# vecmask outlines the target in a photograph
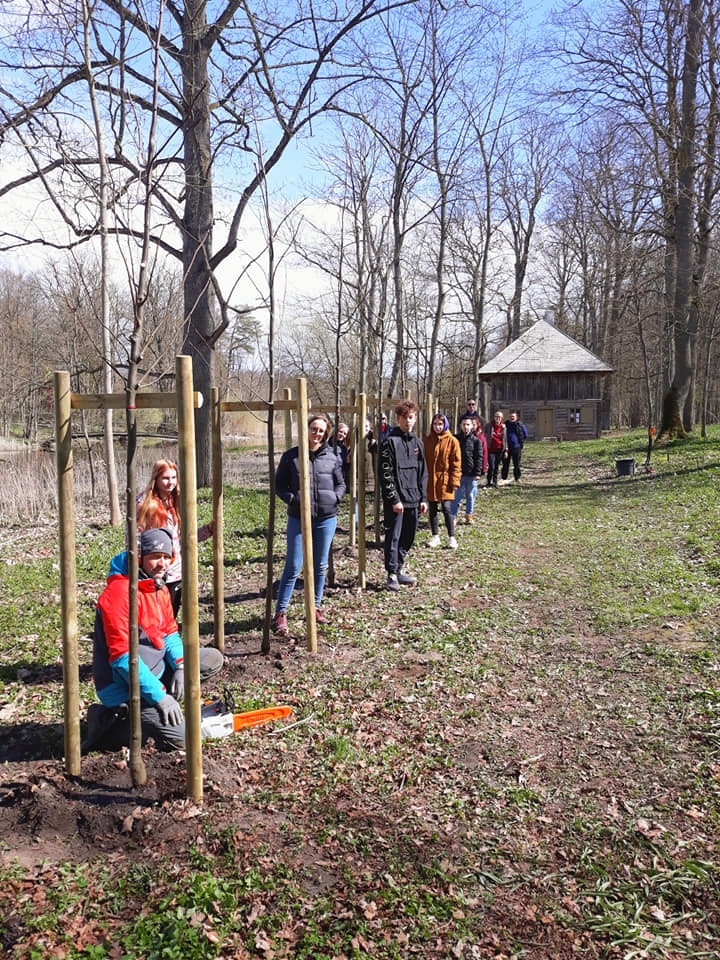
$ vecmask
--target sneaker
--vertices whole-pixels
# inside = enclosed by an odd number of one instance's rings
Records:
[[[449,549],[454,550],[458,549],[458,544],[456,539],[453,535],[453,537],[450,537],[448,541],[448,545]]]
[[[464,521],[466,525],[472,525],[474,521],[472,515],[468,514],[465,517],[465,521]]]
[[[273,626],[276,633],[283,636],[289,636],[289,630],[286,612],[281,612],[275,615]]]
[[[435,548],[439,547],[441,542],[439,535],[433,535],[428,543],[428,548]]]
[[[400,585],[398,576],[395,574],[389,574],[387,580],[386,586],[388,590],[394,591],[396,592],[400,590]]]
[[[320,625],[329,623],[329,621],[320,608],[316,608],[315,615],[316,623]]]
[[[399,584],[409,586],[415,586],[417,583],[417,578],[409,572],[400,572],[397,576],[397,580]]]

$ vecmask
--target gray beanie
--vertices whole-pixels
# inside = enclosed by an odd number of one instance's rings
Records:
[[[165,528],[153,528],[143,532],[140,537],[140,557],[154,553],[162,553],[172,557],[174,553],[173,542],[171,533]]]

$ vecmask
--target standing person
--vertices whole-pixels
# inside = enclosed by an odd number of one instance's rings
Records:
[[[173,541],[174,557],[166,573],[166,581],[172,600],[173,613],[177,618],[181,602],[182,566],[180,536],[179,497],[178,467],[170,460],[162,459],[155,462],[150,480],[144,492],[138,496],[136,503],[138,536],[145,530],[156,528],[163,528],[170,531]],[[202,542],[210,538],[215,530],[213,521],[198,528],[198,541]]]
[[[403,567],[407,554],[413,545],[418,525],[419,515],[427,513],[426,493],[427,473],[423,444],[412,432],[417,418],[417,406],[413,401],[404,400],[397,404],[395,410],[397,426],[390,430],[382,445],[380,452],[380,481],[383,498],[384,546],[384,557],[387,576],[387,588],[392,591],[398,591],[402,585],[416,585],[417,579],[408,571],[403,572]]]
[[[465,524],[473,524],[473,512],[478,490],[478,483],[487,470],[487,447],[484,435],[481,440],[474,432],[474,419],[470,416],[464,416],[461,422],[460,431],[456,436],[459,446],[461,458],[461,481],[456,493],[452,508],[453,518],[457,517],[461,502],[465,498]]]
[[[485,425],[485,435],[487,444],[488,454],[487,487],[498,487],[498,473],[501,465],[508,455],[507,433],[502,412],[498,411],[494,414],[493,419]]]
[[[376,462],[379,449],[382,443],[386,438],[388,434],[388,429],[387,416],[383,413],[381,417],[379,441],[375,434],[372,423],[368,420],[366,423],[366,435],[367,447],[374,477],[376,470]]]
[[[434,548],[440,546],[438,510],[442,510],[448,537],[448,548],[457,550],[457,541],[455,537],[455,518],[452,511],[456,492],[461,484],[461,455],[459,443],[450,431],[448,418],[443,413],[436,413],[432,420],[430,433],[423,441],[428,478],[427,483],[427,494],[431,535],[428,546]]]
[[[502,479],[507,480],[509,472],[510,462],[512,460],[514,478],[514,482],[519,482],[521,477],[521,460],[524,443],[528,436],[527,429],[520,419],[518,412],[514,410],[510,414],[509,420],[506,424],[507,439],[509,456],[503,461],[502,470]]]
[[[346,487],[346,489],[349,485],[350,457],[351,456],[350,449],[348,444],[349,428],[348,424],[339,421],[335,431],[333,445],[340,460]]]
[[[474,431],[476,435],[482,430],[482,420],[478,411],[476,401],[472,398],[468,398],[466,401],[466,408],[461,415],[458,425],[458,430],[461,428],[462,420],[469,416],[474,422]]]
[[[185,726],[182,710],[178,702],[184,694],[183,646],[173,613],[171,597],[164,578],[175,554],[170,530],[150,528],[139,537],[138,573],[139,677],[143,742],[151,736],[160,750],[179,750],[185,747]],[[99,745],[117,749],[129,743],[129,719],[127,707],[130,698],[129,677],[129,590],[128,555],[126,551],[112,559],[106,587],[97,602],[93,642],[93,678],[100,703],[89,706],[86,749]],[[222,653],[213,647],[200,647],[200,680],[209,679],[220,671],[224,661]]]
[[[321,608],[330,551],[337,524],[338,506],[346,491],[341,463],[328,441],[331,430],[330,419],[323,414],[311,414],[308,421],[311,523],[315,597],[315,614],[318,625],[328,622]],[[286,560],[279,584],[274,622],[274,630],[285,637],[289,634],[287,612],[296,581],[302,570],[303,558],[300,512],[300,478],[299,447],[295,446],[286,451],[281,457],[275,476],[276,494],[286,503],[288,510]]]

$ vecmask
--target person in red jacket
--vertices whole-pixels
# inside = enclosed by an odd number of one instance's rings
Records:
[[[497,411],[494,415],[492,420],[485,425],[485,435],[487,443],[488,454],[487,487],[498,488],[498,472],[503,462],[508,456],[508,447],[506,426],[504,422],[504,417],[502,411]]]
[[[139,538],[138,618],[139,632],[139,677],[143,742],[152,736],[158,749],[169,750],[183,749],[185,745],[185,723],[179,701],[184,693],[183,646],[173,612],[171,596],[164,579],[174,555],[172,533],[163,527],[144,531]],[[127,705],[130,697],[129,674],[129,591],[128,556],[126,551],[112,559],[106,587],[97,602],[93,644],[93,678],[100,703],[91,705],[88,710],[88,732],[85,748],[104,746],[116,749],[129,743],[129,727]],[[200,649],[200,674],[203,681],[219,672],[223,664],[223,655],[215,648],[205,647]]]

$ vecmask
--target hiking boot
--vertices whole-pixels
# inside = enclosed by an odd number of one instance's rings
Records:
[[[281,612],[275,615],[273,626],[275,632],[280,635],[285,636],[289,635],[287,616],[286,612]]]
[[[400,584],[398,576],[395,574],[389,574],[387,580],[386,586],[388,590],[396,592],[400,590]]]
[[[397,576],[397,582],[402,585],[411,586],[415,586],[418,582],[415,576],[408,572],[400,572]]]
[[[315,613],[316,624],[320,625],[327,624],[329,621],[320,608],[316,608]]]
[[[109,708],[99,703],[92,703],[87,709],[87,728],[86,737],[82,744],[82,752],[86,753],[92,750],[101,750],[109,745],[110,736],[115,726],[127,713],[127,709],[124,704],[118,708]]]
[[[468,514],[465,517],[465,521],[464,521],[466,525],[472,525],[474,521],[472,515]]]
[[[441,542],[439,535],[433,535],[428,542],[428,548],[435,548],[439,547]]]
[[[456,538],[453,536],[449,538],[448,543],[448,548],[452,550],[456,550],[458,548],[458,544]]]

